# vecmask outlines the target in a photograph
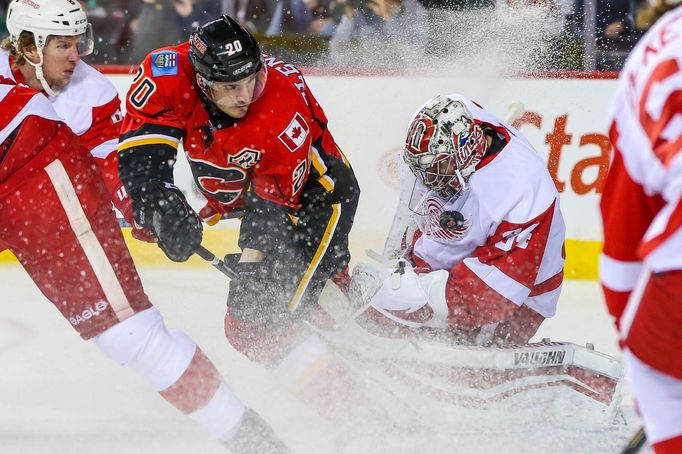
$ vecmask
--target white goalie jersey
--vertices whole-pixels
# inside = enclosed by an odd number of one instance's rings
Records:
[[[469,179],[467,189],[447,200],[412,179],[401,200],[395,224],[387,242],[385,254],[395,247],[398,230],[402,234],[408,221],[418,228],[412,239],[411,257],[415,265],[431,270],[449,270],[446,292],[450,325],[460,328],[470,328],[500,321],[514,312],[515,308],[525,305],[546,318],[554,316],[563,278],[565,225],[560,210],[558,192],[542,159],[516,129],[489,114],[473,102],[460,95],[447,95],[451,99],[461,101],[471,112],[476,123],[485,128],[487,134],[496,134],[504,145],[498,151],[485,156]]]

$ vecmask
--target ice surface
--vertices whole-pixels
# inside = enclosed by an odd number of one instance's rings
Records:
[[[12,266],[0,268],[0,290],[3,308],[0,323],[0,453],[44,454],[69,453],[125,454],[130,453],[223,453],[227,450],[210,439],[199,426],[180,414],[148,388],[135,374],[104,358],[94,346],[81,340],[70,326],[38,291],[23,270]],[[163,268],[147,268],[140,270],[147,292],[165,317],[169,328],[183,330],[193,337],[215,363],[245,402],[263,415],[295,453],[308,454],[341,453],[572,453],[619,452],[638,423],[632,415],[631,398],[625,395],[626,411],[630,424],[596,429],[578,428],[560,421],[535,425],[515,426],[511,409],[493,414],[476,424],[463,425],[450,415],[443,414],[442,423],[410,432],[363,420],[349,428],[337,427],[325,421],[280,388],[264,369],[249,362],[228,345],[223,334],[223,320],[227,280],[214,269],[194,269],[170,265]],[[614,329],[606,314],[597,282],[567,281],[557,316],[544,324],[538,336],[581,344],[593,342],[597,351],[619,356]],[[548,402],[530,400],[517,404],[517,412],[538,413],[540,422]]]

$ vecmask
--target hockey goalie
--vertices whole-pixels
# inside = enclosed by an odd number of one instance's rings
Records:
[[[501,345],[525,343],[533,336],[544,319],[555,315],[563,277],[565,228],[559,204],[559,196],[544,162],[528,142],[517,130],[487,113],[473,102],[460,95],[436,96],[419,109],[410,122],[403,158],[415,178],[406,202],[413,215],[406,218],[405,251],[399,262],[397,271],[386,276],[370,266],[355,268],[354,287],[359,298],[369,302],[367,318],[374,318],[378,323],[416,328],[445,330],[458,338],[460,343],[476,345]]]
[[[454,94],[430,99],[412,116],[402,157],[412,177],[404,179],[400,204],[383,255],[397,263],[389,267],[363,263],[354,268],[349,294],[355,313],[342,322],[343,330],[326,338],[358,376],[372,377],[364,382],[401,399],[394,399],[416,411],[424,410],[424,395],[441,409],[449,404],[480,409],[533,390],[567,390],[596,405],[600,415],[612,420],[617,411],[619,383],[622,376],[621,362],[588,348],[561,342],[528,343],[544,320],[555,315],[563,278],[565,227],[560,208],[559,196],[543,160],[513,126],[498,119],[464,96]]]

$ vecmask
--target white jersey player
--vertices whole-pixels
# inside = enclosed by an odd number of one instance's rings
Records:
[[[144,241],[154,241],[150,233],[136,226],[132,219],[132,202],[118,176],[117,146],[122,116],[118,94],[112,83],[103,75],[79,59],[93,51],[93,33],[85,15],[77,3],[61,0],[50,4],[50,11],[46,10],[47,2],[35,2],[39,7],[32,6],[32,2],[14,0],[9,8],[7,24],[10,36],[2,42],[0,53],[0,75],[46,93],[59,116],[79,137],[94,157],[114,205],[133,226],[133,236]],[[56,25],[49,14],[63,10],[72,15],[82,15],[81,22],[65,25]]]
[[[682,96],[682,7],[677,7],[660,18],[632,51],[621,73],[610,115],[610,138],[614,148],[614,154],[601,201],[605,244],[600,263],[600,276],[608,308],[619,328],[629,377],[642,415],[647,436],[657,454],[682,452],[682,334],[680,327],[682,316]],[[654,19],[682,2],[682,0],[654,1],[647,13]]]
[[[516,129],[494,117],[464,96],[453,94],[433,98],[420,107],[410,122],[403,158],[416,178],[410,204],[418,229],[407,241],[413,247],[404,255],[410,257],[376,290],[381,274],[366,265],[357,269],[352,284],[353,293],[368,302],[375,320],[387,320],[407,327],[445,329],[458,333],[462,342],[487,345],[528,342],[543,320],[555,314],[563,277],[565,228],[559,205],[559,196],[544,162]]]

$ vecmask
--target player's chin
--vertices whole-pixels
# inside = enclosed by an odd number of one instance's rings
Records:
[[[249,107],[250,106],[247,105],[243,106],[233,106],[228,108],[222,109],[226,114],[233,118],[239,119],[245,117],[248,112]]]
[[[72,78],[72,74],[66,74],[66,72],[63,76],[53,81],[48,81],[51,87],[57,89],[61,89],[65,87],[68,85]]]

